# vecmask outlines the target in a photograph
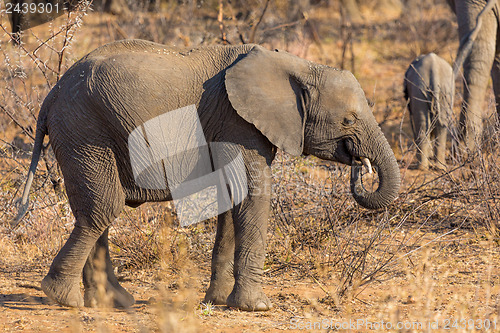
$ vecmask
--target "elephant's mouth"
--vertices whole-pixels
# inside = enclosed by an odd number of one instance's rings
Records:
[[[354,152],[353,143],[351,139],[343,139],[339,145],[338,153],[336,155],[338,162],[353,166],[365,166],[370,174],[372,173],[372,163],[368,157],[360,156]]]
[[[334,160],[340,163],[348,165],[351,165],[355,155],[352,153],[352,149],[353,145],[352,143],[353,142],[348,139],[342,139],[338,141],[334,156]]]
[[[370,160],[366,157],[354,157],[354,155],[351,161],[351,167],[363,165],[367,170],[368,173],[371,174],[373,173],[373,169]]]
[[[354,195],[366,195],[366,193],[372,193],[377,190],[379,185],[378,172],[374,172],[374,170],[378,171],[376,166],[372,167],[371,163],[369,159],[365,157],[353,157],[351,165],[351,190]],[[363,173],[363,168],[367,170]],[[363,177],[368,178],[363,181]]]
[[[351,166],[351,177],[350,182],[352,194],[357,203],[366,208],[371,209],[377,209],[386,207],[397,197],[400,185],[400,176],[398,163],[390,146],[382,132],[379,130],[373,134],[366,140],[361,142],[352,137],[344,137],[337,141],[333,159],[338,162]]]
[[[349,165],[351,165],[351,190],[354,195],[365,195],[376,191],[379,185],[378,178],[377,165],[372,166],[372,162],[368,157],[360,156],[354,152],[354,145],[351,139],[344,139],[339,146],[339,162]],[[367,178],[363,182],[363,177]]]

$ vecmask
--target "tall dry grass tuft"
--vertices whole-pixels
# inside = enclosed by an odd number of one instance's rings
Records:
[[[159,278],[163,283],[158,285],[159,297],[152,303],[155,305],[157,313],[157,323],[158,327],[161,332],[171,332],[175,331],[190,332],[198,332],[200,328],[197,316],[200,303],[197,291],[198,278],[195,264],[190,257],[190,241],[185,233],[179,233],[175,230],[167,227],[163,229],[160,235],[163,244],[161,260],[161,271]],[[172,280],[172,270],[176,273]]]
[[[496,119],[494,123],[486,127],[482,142],[476,152],[468,151],[458,158],[463,161],[464,168],[460,171],[458,182],[458,190],[463,197],[462,200],[466,201],[474,209],[470,213],[481,226],[486,226],[489,238],[496,243],[500,245],[500,207],[499,203],[500,197],[500,168],[499,164],[500,148],[500,133],[497,121]],[[496,118],[495,111],[492,118]]]

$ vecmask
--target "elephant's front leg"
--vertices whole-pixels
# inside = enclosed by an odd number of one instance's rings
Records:
[[[108,232],[109,228],[107,228],[96,243],[89,256],[83,270],[83,282],[85,290],[84,297],[84,305],[88,307],[100,307],[104,306],[125,307],[129,307],[135,303],[133,296],[124,289],[119,283],[117,278],[114,273],[109,251],[108,236]]]
[[[235,283],[232,291],[227,300],[227,305],[233,307],[248,311],[263,311],[271,309],[272,305],[270,301],[264,293],[261,286],[265,256],[268,220],[270,211],[270,193],[271,186],[270,167],[267,165],[249,172],[249,193],[247,198],[239,205],[234,208],[233,214],[235,229],[235,240],[234,271]]]
[[[226,305],[227,299],[233,288],[235,283],[233,272],[234,265],[235,237],[233,221],[231,210],[218,216],[217,229],[216,238],[212,255],[211,278],[210,285],[205,296],[204,302],[210,302],[215,305]]]

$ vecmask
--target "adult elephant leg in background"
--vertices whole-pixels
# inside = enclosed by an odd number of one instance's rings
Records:
[[[497,118],[497,126],[500,125],[500,69],[500,37],[499,39],[500,33],[500,23],[497,28],[497,37],[498,39],[496,44],[494,61],[491,73],[496,104]],[[496,128],[500,128],[500,126],[499,127]]]
[[[500,85],[498,63],[493,67],[495,58],[498,57],[497,47],[498,31],[498,13],[499,7],[496,3],[494,9],[484,13],[482,26],[473,45],[469,55],[464,64],[464,91],[463,93],[464,101],[461,108],[460,119],[460,124],[461,134],[465,144],[470,150],[475,150],[481,143],[483,127],[482,120],[484,116],[483,104],[490,75],[493,77],[495,94],[497,104],[500,100]],[[467,38],[476,26],[479,13],[486,7],[488,1],[482,0],[448,0],[456,14],[459,28],[459,35],[462,43],[467,42]]]

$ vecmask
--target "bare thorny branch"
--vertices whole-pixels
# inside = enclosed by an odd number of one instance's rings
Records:
[[[27,57],[42,76],[44,79],[46,88],[49,89],[59,80],[63,73],[63,67],[66,53],[72,42],[77,30],[80,25],[90,6],[90,2],[86,1],[82,1],[74,10],[67,12],[66,23],[48,37],[43,40],[33,33],[31,33],[38,43],[32,50],[29,50],[28,45],[21,40],[22,36],[9,33],[7,29],[4,25],[0,24],[0,28],[10,39],[13,43],[20,58]],[[25,109],[35,118],[34,106],[40,104],[30,98],[30,94],[25,93],[21,96],[17,91],[15,80],[17,79],[26,89],[26,77],[11,71],[10,77],[5,82],[10,85],[4,90],[9,92],[14,99],[18,108]],[[47,177],[51,182],[57,194],[60,195],[61,189],[61,178],[56,170],[58,169],[56,160],[50,161],[48,157],[49,143],[44,148],[42,153],[44,162],[47,170]],[[0,106],[0,111],[4,113],[15,125],[21,129],[24,134],[34,141],[34,136],[28,126],[22,123],[14,110],[11,110],[7,102]],[[43,60],[39,53],[43,48],[57,55],[55,66],[49,64],[49,60]],[[7,62],[9,58],[5,53],[5,49],[1,49],[5,56]],[[57,48],[56,43],[61,40],[61,46]],[[7,68],[15,65],[6,62]],[[23,66],[20,63],[15,66]]]
[[[228,0],[226,4],[228,9],[229,9],[230,15],[239,37],[241,43],[245,44],[248,43],[256,43],[256,34],[261,23],[267,11],[271,0],[266,0],[266,1],[259,16],[256,21],[251,24],[251,26],[248,39],[245,39],[243,33],[243,29],[239,21],[236,17],[233,7],[230,0]],[[219,0],[217,20],[219,24],[219,28],[221,35],[221,39],[224,44],[232,44],[227,37],[226,26],[224,22],[224,0]]]

